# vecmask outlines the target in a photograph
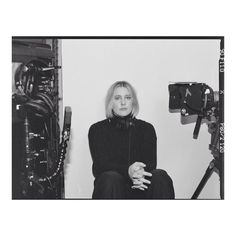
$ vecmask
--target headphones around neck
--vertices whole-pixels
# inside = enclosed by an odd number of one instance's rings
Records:
[[[135,118],[131,116],[123,118],[121,117],[113,116],[115,117],[109,118],[109,121],[115,128],[123,130],[129,130],[127,129],[131,128],[135,126]]]

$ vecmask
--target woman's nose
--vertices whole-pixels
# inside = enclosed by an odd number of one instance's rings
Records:
[[[121,99],[121,104],[124,105],[126,104],[126,102],[124,98]]]

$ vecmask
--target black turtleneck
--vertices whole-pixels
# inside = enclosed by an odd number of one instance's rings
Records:
[[[150,171],[156,168],[156,134],[153,126],[145,121],[134,118],[130,115],[126,117],[122,117],[115,116],[111,119],[106,119],[96,123],[91,126],[88,133],[90,150],[93,162],[93,174],[95,178],[105,171],[113,170],[118,172],[128,179],[128,167],[135,162],[138,161],[142,162],[146,164],[145,170]]]

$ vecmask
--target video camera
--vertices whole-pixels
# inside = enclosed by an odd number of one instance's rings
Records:
[[[192,121],[196,121],[195,128],[193,134],[193,138],[197,139],[200,127],[202,122],[206,121],[208,125],[208,131],[211,135],[211,142],[209,148],[214,158],[210,163],[204,175],[191,198],[196,199],[199,195],[214,170],[219,174],[220,180],[220,195],[223,200],[224,196],[224,190],[223,171],[224,161],[223,157],[219,155],[219,136],[220,132],[219,123],[219,92],[216,92],[210,87],[204,83],[186,82],[181,82],[179,83],[169,84],[169,112],[181,112],[181,124],[191,123]],[[192,116],[195,119],[191,119]]]
[[[188,82],[178,82],[180,83],[169,84],[168,89],[169,87],[169,112],[181,112],[181,123],[186,125],[186,117],[190,121],[192,117],[197,117],[196,123],[193,135],[193,138],[197,139],[201,123],[205,119],[211,122],[216,122],[217,118],[219,115],[219,92],[213,91],[213,89],[209,86],[204,83]]]

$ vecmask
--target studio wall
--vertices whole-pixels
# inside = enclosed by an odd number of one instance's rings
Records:
[[[173,82],[203,82],[212,87],[215,91],[219,89],[219,78],[218,65],[220,46],[220,40],[181,40],[173,39],[167,40],[153,39],[65,39],[62,42],[62,69],[63,91],[63,106],[72,106],[72,128],[70,144],[68,150],[68,157],[65,164],[65,198],[91,198],[93,187],[92,162],[88,142],[88,130],[92,124],[105,118],[105,110],[104,101],[107,90],[112,83],[119,80],[125,80],[131,83],[137,91],[140,107],[140,111],[137,117],[153,124],[157,134],[157,167],[166,170],[173,180],[176,199],[190,199],[212,159],[209,149],[210,137],[206,124],[202,124],[198,138],[193,140],[193,132],[195,124],[182,125],[180,121],[180,113],[170,113],[168,108],[169,102],[168,83]],[[214,172],[198,198],[219,198],[219,176]]]

